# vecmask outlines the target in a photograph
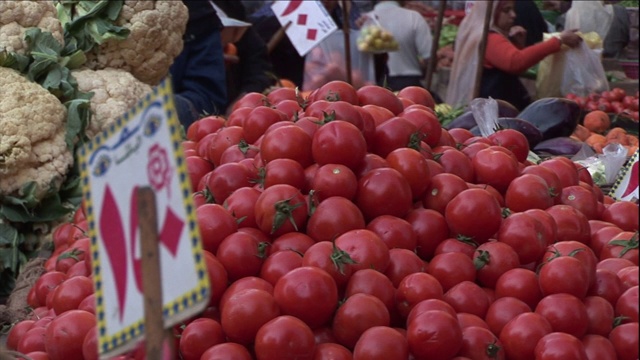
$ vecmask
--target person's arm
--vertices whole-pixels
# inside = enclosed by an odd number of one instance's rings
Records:
[[[416,13],[417,16],[414,17],[415,27],[416,29],[415,38],[417,53],[419,57],[419,62],[424,71],[427,67],[428,62],[431,55],[432,46],[438,46],[435,44],[433,44],[433,38],[429,27],[426,21],[420,14]]]
[[[487,40],[487,46],[485,56],[485,64],[509,73],[515,74],[519,74],[541,61],[547,56],[560,50],[562,44],[561,40],[557,38],[553,38],[525,48],[520,50],[502,35],[495,33],[489,33]]]
[[[240,61],[241,83],[238,84],[240,93],[257,92],[262,92],[274,83],[267,73],[274,71],[268,57],[265,43],[256,32],[253,28],[248,28],[240,40],[236,44]]]

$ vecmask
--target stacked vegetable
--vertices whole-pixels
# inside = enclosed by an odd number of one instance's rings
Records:
[[[14,286],[14,281],[21,268],[38,250],[55,225],[67,220],[80,204],[79,174],[74,164],[75,149],[113,123],[117,117],[127,111],[168,74],[169,67],[182,48],[182,39],[188,15],[186,7],[180,1],[124,1],[32,0],[32,1],[0,1],[0,83],[4,91],[0,111],[0,229],[0,297],[6,296]]]
[[[317,89],[305,100],[291,88],[277,88],[266,95],[252,92],[241,98],[228,118],[209,116],[191,125],[183,143],[212,290],[208,309],[174,330],[181,359],[235,358],[240,359],[451,359],[456,358],[545,359],[553,353],[559,358],[594,359],[637,359],[638,353],[638,204],[613,200],[594,185],[589,172],[562,156],[535,164],[526,159],[530,148],[526,136],[512,129],[501,130],[488,137],[476,136],[466,129],[443,129],[433,110],[433,101],[426,89],[410,87],[395,94],[382,87],[366,86],[358,89],[337,80]],[[9,334],[7,346],[35,358],[37,351],[46,352],[51,360],[82,353],[85,360],[97,358],[93,294],[83,213],[78,211],[73,224],[64,224],[55,231],[56,250],[28,298],[34,316],[15,325]],[[143,344],[120,359],[144,359]]]

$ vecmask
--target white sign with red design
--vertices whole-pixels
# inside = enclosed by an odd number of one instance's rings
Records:
[[[150,186],[155,192],[163,304],[163,318],[165,327],[172,326],[204,309],[208,303],[210,288],[192,201],[191,190],[181,146],[180,127],[174,105],[170,82],[166,80],[131,111],[117,119],[109,131],[97,136],[79,151],[80,167],[82,172],[84,197],[91,240],[92,263],[94,274],[100,357],[109,357],[131,349],[144,335],[144,299],[143,295],[141,241],[137,205],[137,189]]]
[[[621,169],[617,179],[614,183],[610,192],[609,195],[616,200],[620,200],[637,202],[640,197],[639,184],[640,173],[639,166],[639,153],[638,149],[628,161],[625,166]]]
[[[305,55],[314,47],[329,35],[337,30],[337,26],[325,8],[320,1],[284,0],[274,1],[271,7],[274,13],[282,26],[285,27],[290,23],[285,32],[293,45],[301,56]]]

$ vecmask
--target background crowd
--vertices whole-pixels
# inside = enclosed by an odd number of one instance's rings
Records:
[[[312,77],[323,65],[313,50],[305,56],[300,56],[286,35],[271,8],[272,0],[252,1],[218,1],[182,0],[188,6],[191,15],[185,36],[185,49],[171,69],[181,122],[186,126],[204,114],[228,114],[236,100],[248,92],[263,92],[285,79],[302,90],[310,91],[317,87],[317,82],[346,78],[346,74],[335,71],[336,66],[324,70],[330,77]],[[573,5],[569,0],[547,1],[519,0],[495,0],[482,76],[481,97],[491,96],[509,101],[520,109],[532,101],[518,79],[522,73],[548,55],[560,51],[563,45],[575,48],[582,40],[576,33],[577,28],[565,28],[565,15]],[[357,75],[357,86],[376,84],[397,91],[407,86],[425,86],[425,73],[432,53],[434,22],[424,16],[424,8],[438,9],[439,1],[347,0],[348,27],[357,32],[367,18],[373,18],[399,42],[399,50],[382,54],[363,54],[352,48],[352,74]],[[477,72],[477,50],[481,37],[486,1],[447,1],[447,8],[466,12],[456,37],[451,79],[447,94],[432,93],[438,103],[441,94],[449,104],[458,105],[469,102],[472,89],[469,85]],[[604,56],[617,57],[628,42],[629,26],[624,6],[613,6],[611,26],[604,43]],[[322,0],[321,2],[340,29],[334,37],[342,38],[343,18],[342,0]],[[336,54],[345,54],[344,41],[333,41],[330,61],[337,62]],[[543,41],[543,33],[559,32],[559,36]],[[240,32],[235,24],[225,20],[240,20]]]

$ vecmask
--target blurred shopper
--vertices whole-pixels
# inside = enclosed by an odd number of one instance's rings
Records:
[[[520,26],[526,30],[526,35],[525,46],[529,46],[537,43],[543,41],[543,34],[549,32],[548,26],[537,5],[533,0],[519,0],[515,2],[516,19],[513,26]]]
[[[386,86],[395,92],[409,86],[422,86],[427,65],[430,57],[433,44],[432,34],[427,22],[421,14],[416,11],[404,8],[403,7],[407,1],[399,0],[383,0],[376,3],[373,10],[368,16],[372,16],[379,22],[381,26],[392,34],[399,45],[398,51],[389,52],[386,64],[388,72],[386,80]]]
[[[222,24],[213,7],[208,1],[192,0],[183,0],[189,11],[189,18],[184,36],[184,45],[183,50],[175,60],[170,69],[174,91],[174,95],[178,116],[182,125],[186,128],[199,118],[206,114],[223,114],[227,102],[225,69],[221,36]]]
[[[562,44],[572,47],[577,46],[582,40],[575,30],[565,30],[558,36],[528,47],[523,47],[526,40],[526,30],[513,24],[516,17],[514,0],[499,0],[494,3],[483,63],[479,97],[505,100],[519,109],[523,109],[532,101],[528,92],[519,78],[520,74],[549,55],[561,50]],[[465,17],[461,24],[456,38],[454,59],[447,91],[446,102],[453,106],[465,106],[472,100],[479,59],[479,46],[482,39],[482,31],[488,2],[479,1],[474,4],[469,15]]]

